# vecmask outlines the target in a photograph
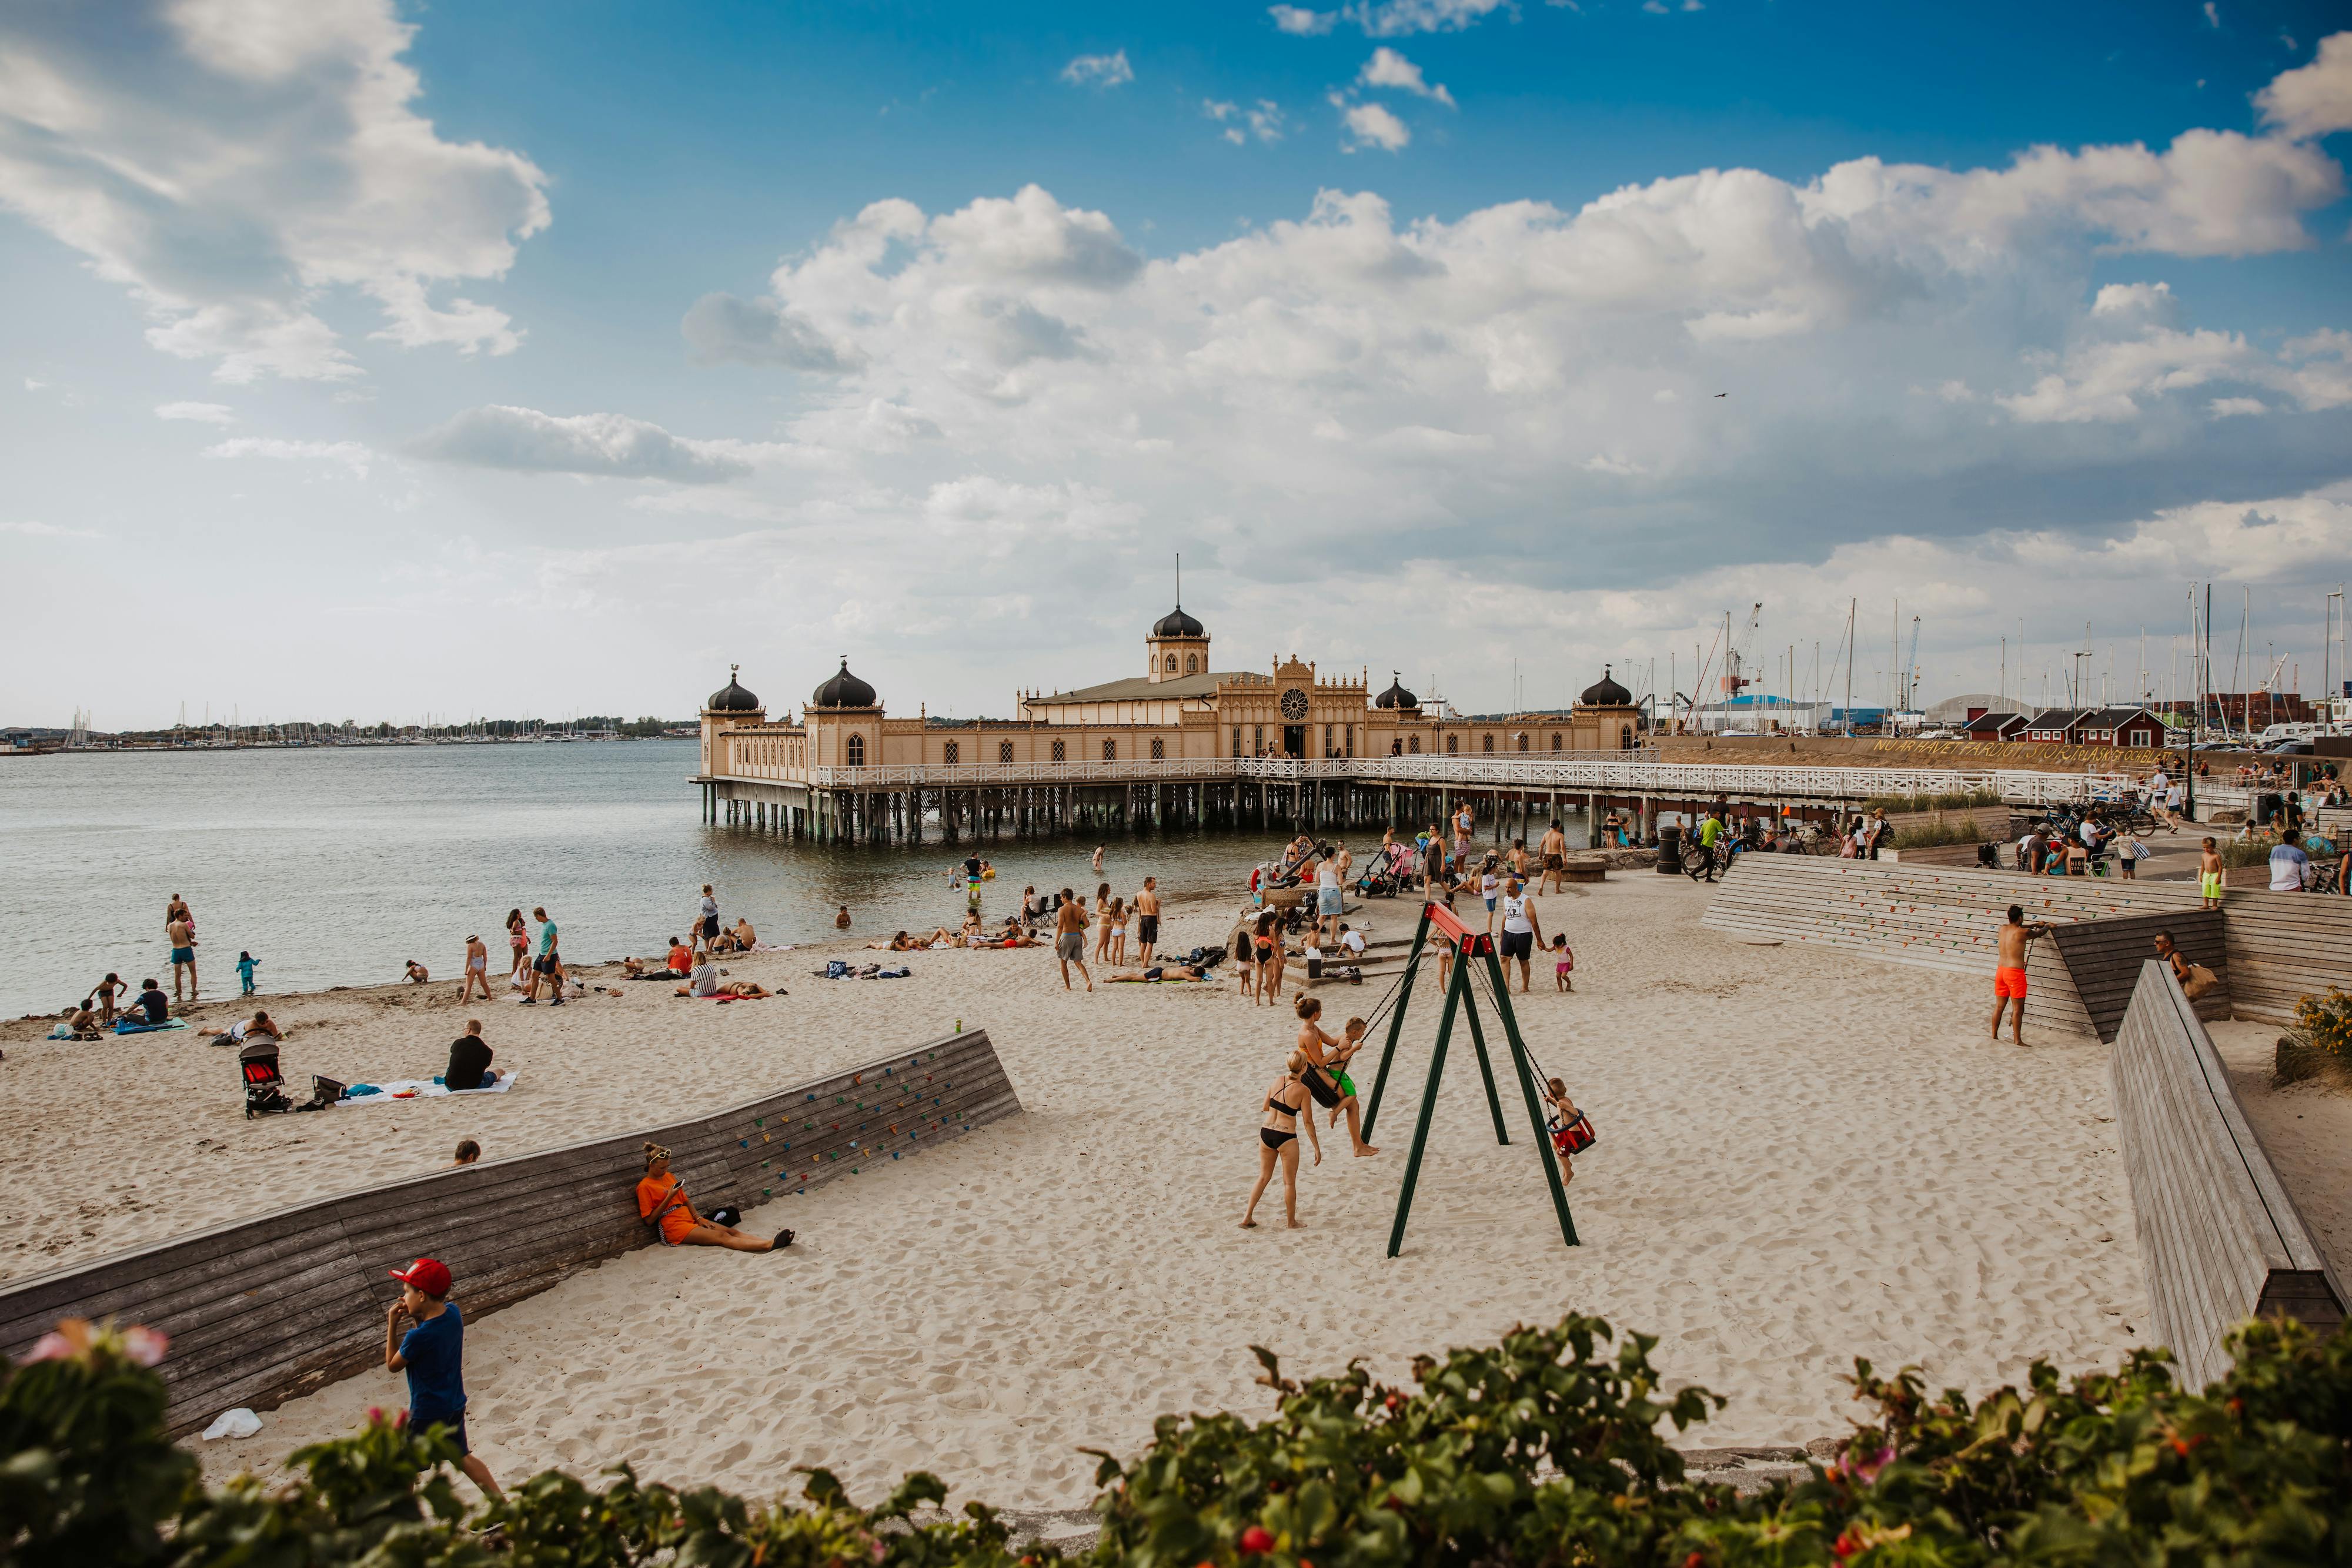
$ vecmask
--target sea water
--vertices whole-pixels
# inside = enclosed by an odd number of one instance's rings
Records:
[[[848,904],[856,937],[960,924],[965,897],[947,874],[974,847],[998,872],[982,888],[982,916],[995,922],[1014,909],[1024,884],[1131,895],[1149,873],[1172,896],[1229,893],[1240,906],[1250,866],[1281,852],[1282,835],[1225,830],[881,848],[816,845],[700,820],[691,740],[55,754],[0,759],[0,1014],[50,1013],[81,998],[107,971],[170,983],[164,906],[177,894],[195,913],[204,996],[234,995],[239,951],[253,952],[263,994],[399,981],[410,957],[454,986],[468,934],[483,937],[496,977],[507,970],[506,914],[543,904],[561,927],[562,952],[575,963],[658,954],[698,910],[701,884],[712,883],[725,920],[748,915],[764,944],[834,939],[836,908]],[[1097,841],[1108,849],[1100,877],[1089,866]],[[1378,841],[1378,829],[1358,829],[1357,850]]]

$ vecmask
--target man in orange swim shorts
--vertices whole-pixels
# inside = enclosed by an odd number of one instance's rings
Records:
[[[2012,1038],[2017,1046],[2024,1046],[2021,1035],[2023,1010],[2028,987],[2025,962],[2028,943],[2050,934],[2051,927],[2044,924],[2025,922],[2021,905],[2011,904],[2007,911],[2007,924],[1998,932],[1999,963],[1995,975],[1996,1006],[1991,1023],[1991,1038],[1998,1040],[2003,1011],[2013,1000]]]

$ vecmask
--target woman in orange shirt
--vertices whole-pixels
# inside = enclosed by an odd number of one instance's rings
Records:
[[[656,1228],[664,1245],[710,1245],[752,1252],[778,1251],[792,1244],[795,1232],[786,1228],[772,1239],[754,1237],[730,1225],[719,1224],[697,1215],[679,1179],[669,1172],[670,1151],[657,1144],[645,1144],[646,1175],[636,1186],[637,1202],[643,1222]]]

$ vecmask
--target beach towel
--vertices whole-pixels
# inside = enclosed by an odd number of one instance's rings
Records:
[[[184,1030],[187,1026],[184,1020],[174,1019],[161,1024],[150,1024],[131,1021],[128,1017],[118,1020],[114,1027],[114,1032],[120,1035],[177,1030]]]
[[[500,1077],[495,1084],[467,1091],[448,1091],[438,1075],[430,1081],[394,1080],[379,1084],[355,1083],[349,1086],[338,1105],[343,1107],[365,1106],[414,1099],[502,1093],[513,1087],[518,1075],[510,1071]]]

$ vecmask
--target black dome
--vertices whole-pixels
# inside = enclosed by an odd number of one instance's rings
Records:
[[[1408,709],[1418,708],[1416,695],[1402,687],[1398,673],[1392,672],[1392,685],[1374,699],[1374,706],[1385,709]]]
[[[875,688],[848,671],[845,655],[839,671],[812,694],[811,706],[822,708],[864,708],[879,706],[878,696]]]
[[[730,665],[730,680],[727,686],[710,695],[706,706],[709,710],[718,712],[758,712],[762,706],[756,695],[741,686],[734,677],[735,670]]]
[[[1604,665],[1604,675],[1601,681],[1587,688],[1579,699],[1582,705],[1590,706],[1619,706],[1631,705],[1633,699],[1631,692],[1612,679],[1608,672],[1609,667]]]
[[[1203,623],[1181,611],[1181,602],[1172,612],[1154,624],[1150,634],[1155,637],[1176,637],[1199,638],[1206,635]]]

